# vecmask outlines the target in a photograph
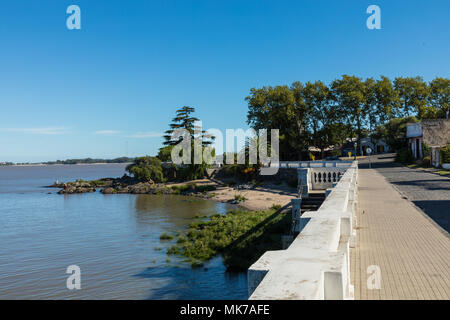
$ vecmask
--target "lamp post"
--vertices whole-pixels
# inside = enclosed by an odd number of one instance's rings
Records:
[[[356,157],[357,143],[356,141],[354,144],[354,152],[355,150],[354,155],[354,160],[356,160],[357,156]]]

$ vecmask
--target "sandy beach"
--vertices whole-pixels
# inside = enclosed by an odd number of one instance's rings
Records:
[[[239,188],[239,185],[233,186],[229,186],[219,181],[208,179],[200,179],[198,180],[189,181],[189,183],[194,183],[199,186],[204,185],[211,185],[216,187],[216,190],[208,192],[208,197],[209,199],[221,202],[232,202],[235,198],[236,194],[242,196],[247,200],[239,202],[239,206],[249,210],[263,210],[268,209],[275,205],[286,206],[296,195],[296,189],[282,184],[278,185],[267,183],[259,187],[251,189],[243,189]],[[182,185],[187,183],[176,183],[170,186]]]

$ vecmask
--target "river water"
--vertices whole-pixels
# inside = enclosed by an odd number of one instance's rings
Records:
[[[227,273],[220,257],[214,258],[202,267],[193,269],[180,258],[166,255],[166,250],[172,243],[158,239],[162,232],[171,233],[184,230],[195,215],[209,215],[217,212],[225,213],[230,207],[226,204],[174,195],[166,196],[124,194],[120,195],[104,195],[98,192],[89,194],[57,195],[57,189],[42,187],[51,184],[57,179],[61,181],[72,181],[76,179],[93,179],[123,176],[125,164],[100,165],[73,165],[0,167],[0,299],[247,299],[247,284],[246,273]],[[69,265],[78,265],[81,271],[81,290],[69,290],[66,286],[67,275],[66,270]]]

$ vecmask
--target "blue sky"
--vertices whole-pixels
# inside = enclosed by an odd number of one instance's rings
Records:
[[[101,157],[136,156],[156,153],[163,140],[157,134],[165,131],[177,108],[184,105],[194,106],[205,128],[246,128],[247,107],[245,99],[252,87],[318,80],[329,82],[343,74],[352,74],[363,77],[422,75],[426,81],[438,76],[449,77],[450,65],[449,18],[450,0],[419,1],[405,0],[374,1],[353,0],[341,1],[308,0],[284,1],[245,0],[137,1],[64,0],[44,1],[3,0],[0,4],[0,161],[31,162],[81,157]],[[66,7],[76,3],[81,9],[82,30],[67,30],[66,25]],[[380,5],[382,30],[366,29],[366,8],[372,4]]]

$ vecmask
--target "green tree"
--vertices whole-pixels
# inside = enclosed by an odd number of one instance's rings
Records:
[[[305,85],[303,92],[303,98],[305,105],[307,117],[307,121],[310,132],[311,132],[312,144],[320,149],[322,154],[322,159],[324,156],[324,149],[332,144],[332,138],[331,125],[336,119],[335,113],[333,111],[331,103],[330,105],[331,97],[329,88],[321,81],[317,81],[313,83],[307,82]]]
[[[270,142],[270,129],[279,129],[279,139],[280,157],[283,159],[294,159],[299,157],[299,151],[303,147],[301,139],[304,135],[304,113],[301,95],[299,93],[302,89],[301,83],[296,82],[291,88],[287,86],[265,87],[258,89],[252,88],[249,95],[246,99],[248,106],[247,122],[254,130],[264,129],[268,129],[268,139]]]
[[[208,166],[202,158],[202,164],[195,163],[194,154],[194,148],[195,144],[199,144],[203,156],[204,149],[212,144],[214,137],[196,125],[196,123],[199,119],[191,115],[195,112],[195,108],[187,106],[184,106],[176,111],[176,116],[172,119],[172,123],[170,125],[170,129],[165,132],[164,139],[165,139],[164,143],[165,147],[161,148],[158,155],[163,160],[168,162],[171,158],[171,154],[172,148],[183,140],[183,138],[187,138],[186,135],[190,135],[191,143],[191,163],[180,167],[178,177],[185,179],[197,179],[205,176],[205,171]],[[172,134],[179,129],[183,129],[187,131],[184,134],[177,138],[172,138]]]
[[[347,124],[339,122],[335,122],[329,126],[330,138],[329,145],[336,145],[336,144],[341,146],[346,143],[348,138],[354,138],[351,127]]]
[[[157,183],[164,182],[164,177],[161,162],[158,158],[154,157],[147,156],[143,157],[135,158],[134,162],[126,167],[126,170],[136,178],[142,181],[147,181],[152,180]]]
[[[376,81],[373,88],[375,97],[376,108],[374,112],[375,112],[376,121],[379,123],[384,123],[389,120],[395,117],[399,114],[400,103],[398,94],[394,87],[394,86],[390,79],[384,76],[381,76],[381,79]]]
[[[200,120],[198,118],[191,116],[191,113],[195,112],[195,108],[187,106],[184,106],[176,111],[176,116],[172,119],[172,123],[170,125],[170,129],[166,131],[164,136],[165,142],[164,140],[164,145],[169,145],[173,146],[179,143],[182,139],[182,137],[176,139],[172,139],[172,135],[175,130],[180,129],[184,129],[188,131],[192,135],[194,135],[194,131],[195,127],[194,126],[195,122]]]
[[[419,121],[413,116],[402,118],[394,118],[389,121],[385,124],[378,127],[376,132],[375,137],[380,138],[385,138],[386,142],[393,150],[397,151],[405,147],[406,147],[406,124]]]
[[[167,146],[160,148],[158,153],[157,158],[161,160],[163,162],[167,162],[171,161],[171,153],[174,146],[172,145],[167,145]]]
[[[343,75],[341,79],[334,80],[331,84],[331,91],[333,99],[335,103],[335,109],[342,122],[348,124],[354,131],[357,137],[358,151],[359,149],[361,136],[366,120],[366,108],[364,107],[366,91],[365,90],[365,85],[361,78],[355,77],[356,76]]]
[[[419,119],[421,119],[426,115],[427,111],[427,98],[429,97],[430,91],[427,83],[423,81],[422,77],[407,77],[405,78],[401,77],[397,77],[394,81],[394,86],[399,98],[400,103],[401,107],[401,115],[408,116],[416,114]]]
[[[437,77],[430,82],[430,87],[429,104],[435,109],[436,113],[436,117],[445,118],[447,113],[450,113],[450,79]]]

